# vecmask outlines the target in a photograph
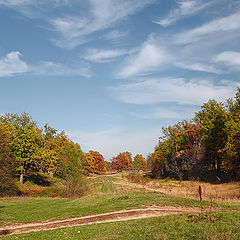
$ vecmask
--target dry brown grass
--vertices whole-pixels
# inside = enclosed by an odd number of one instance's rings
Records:
[[[168,183],[164,184],[160,182],[159,186],[160,190],[162,188],[169,192],[170,194],[183,197],[199,198],[198,187],[201,186],[204,200],[221,201],[240,201],[240,183],[232,183],[218,184],[214,184],[196,181],[184,181],[180,182],[176,181],[170,181],[168,185]]]
[[[160,180],[158,179],[151,179],[141,184],[141,181],[137,181],[135,182],[126,180],[128,179],[124,177],[123,181],[128,181],[128,184],[137,187],[143,187],[149,191],[154,191],[161,192],[166,194],[171,195],[188,198],[199,199],[199,195],[198,190],[200,185],[202,189],[202,194],[203,200],[215,201],[232,202],[240,202],[240,182],[235,182],[220,184],[214,184],[197,181],[181,181],[165,179]]]

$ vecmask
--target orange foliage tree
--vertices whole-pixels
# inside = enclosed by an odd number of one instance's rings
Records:
[[[90,173],[98,173],[105,172],[106,170],[106,161],[105,163],[104,158],[98,151],[94,151],[90,150],[88,154],[87,152],[85,155],[85,160],[83,164],[83,167]]]
[[[112,165],[112,169],[115,170],[119,171],[131,169],[132,165],[132,153],[131,153],[127,151],[125,152],[120,153],[115,157],[113,157],[111,161]]]

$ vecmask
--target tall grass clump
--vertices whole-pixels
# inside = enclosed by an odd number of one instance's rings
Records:
[[[149,182],[149,179],[145,177],[138,173],[130,173],[124,177],[130,182],[133,183],[141,184],[145,184]]]
[[[85,176],[81,175],[76,176],[68,175],[65,180],[65,194],[64,192],[65,197],[71,198],[76,197],[81,197],[86,194],[86,193],[88,189],[87,180]]]

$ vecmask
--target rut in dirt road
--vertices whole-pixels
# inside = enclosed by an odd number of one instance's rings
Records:
[[[126,210],[113,212],[94,215],[76,218],[67,219],[63,220],[50,221],[46,222],[30,223],[25,224],[0,227],[0,235],[8,235],[17,234],[47,230],[50,230],[59,228],[77,226],[90,224],[97,223],[103,223],[121,221],[125,221],[135,219],[163,216],[176,214],[189,213],[198,212],[198,209],[181,208],[169,207],[149,207],[149,208]]]

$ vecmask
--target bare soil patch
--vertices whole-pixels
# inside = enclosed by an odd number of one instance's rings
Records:
[[[49,230],[66,227],[70,227],[90,224],[99,223],[103,223],[120,221],[124,221],[136,219],[163,216],[177,214],[198,212],[198,210],[193,208],[189,208],[177,207],[179,208],[171,207],[150,207],[148,208],[125,210],[112,212],[88,216],[83,217],[52,221],[31,223],[15,225],[0,227],[0,235],[8,235],[17,234],[47,230]]]

